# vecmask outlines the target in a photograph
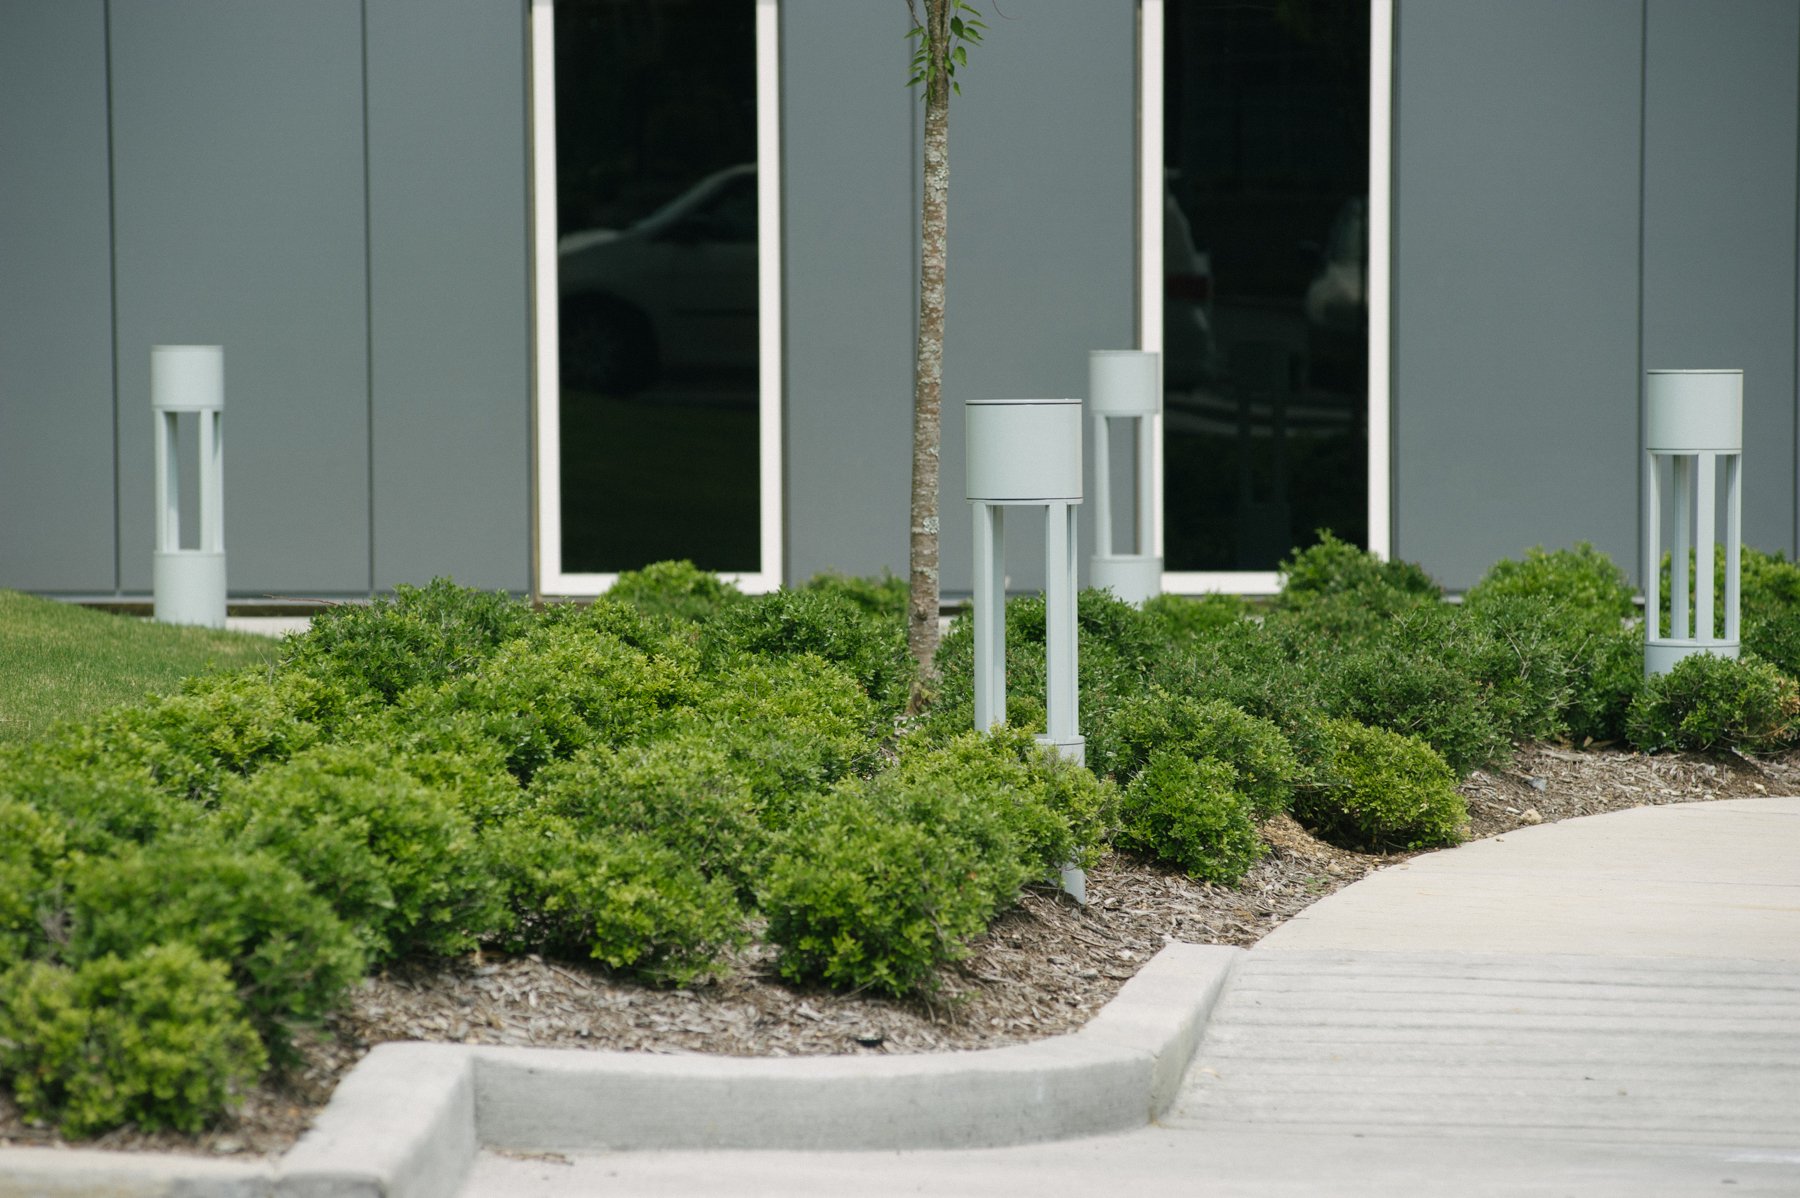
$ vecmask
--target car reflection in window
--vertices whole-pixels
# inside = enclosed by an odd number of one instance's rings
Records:
[[[623,230],[589,229],[566,234],[559,241],[561,365],[563,387],[618,396],[633,395],[666,385],[704,383],[719,399],[718,390],[739,391],[754,401],[758,355],[757,180],[755,164],[741,164],[711,174],[640,221]]]

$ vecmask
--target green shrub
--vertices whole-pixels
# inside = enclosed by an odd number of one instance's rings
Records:
[[[857,602],[833,589],[779,590],[747,599],[722,615],[713,627],[717,654],[732,661],[739,653],[770,657],[809,653],[845,669],[890,718],[905,708],[914,675],[914,663],[907,650],[904,622],[868,614]]]
[[[1584,671],[1578,668],[1566,714],[1568,735],[1577,745],[1593,741],[1613,741],[1625,739],[1628,715],[1635,698],[1644,686],[1644,635],[1642,627],[1618,628],[1590,640]]]
[[[971,731],[935,747],[926,742],[903,742],[896,775],[903,784],[935,785],[952,792],[988,798],[1020,848],[1039,868],[1041,876],[1053,876],[1059,867],[1072,862],[1085,868],[1097,864],[1116,804],[1116,789],[1098,780],[1093,773],[1038,744],[1028,730],[1000,726],[987,735]]]
[[[1800,707],[1800,687],[1769,663],[1750,657],[1732,659],[1701,653],[1684,658],[1668,672],[1648,680],[1630,708],[1627,732],[1633,744],[1648,751],[1670,748],[1704,751],[1732,748],[1754,751],[1778,748],[1794,739]]]
[[[260,1075],[266,1063],[263,1048],[243,1016],[224,965],[202,957],[188,944],[152,945],[125,959],[108,955],[73,968],[35,961],[0,975],[0,1077],[10,1085],[23,1117],[57,1124],[71,1139],[91,1136],[130,1122],[145,1130],[166,1128],[195,1133],[224,1114],[236,1095]]]
[[[717,955],[744,939],[744,914],[727,879],[706,877],[693,863],[652,836],[632,832],[586,833],[576,821],[545,812],[520,818],[500,834],[501,857],[517,915],[509,946],[572,959],[588,958],[651,982],[682,984],[715,970]]]
[[[1612,631],[1635,614],[1634,593],[1622,568],[1587,542],[1579,542],[1574,547],[1547,552],[1540,545],[1529,549],[1522,560],[1504,560],[1491,567],[1465,595],[1465,606],[1477,610],[1500,599],[1535,596],[1557,601],[1569,609],[1565,618],[1602,633]]]
[[[1506,738],[1516,741],[1554,739],[1566,733],[1568,711],[1581,675],[1587,670],[1599,642],[1621,626],[1609,615],[1598,621],[1587,619],[1567,602],[1548,595],[1495,593],[1474,606],[1438,609],[1431,621],[1413,614],[1400,618],[1398,631],[1411,638],[1417,650],[1439,654],[1480,683],[1483,706]]]
[[[67,729],[63,734],[0,753],[0,797],[28,802],[57,823],[69,851],[93,854],[110,853],[120,841],[143,843],[176,829],[194,826],[205,817],[199,808],[158,788],[146,767],[94,753],[77,730]]]
[[[618,833],[646,837],[666,847],[708,879],[725,879],[742,895],[749,896],[766,848],[750,786],[733,771],[730,759],[705,736],[687,735],[618,748],[594,748],[542,770],[533,781],[530,798],[538,811],[567,820],[585,835],[602,839]]]
[[[1485,703],[1485,687],[1459,660],[1427,649],[1401,632],[1315,660],[1323,709],[1331,715],[1421,739],[1433,748],[1459,777],[1473,767],[1503,759],[1512,747],[1506,730]]]
[[[849,576],[829,572],[816,575],[804,584],[805,589],[835,594],[857,605],[865,614],[904,625],[909,595],[907,578],[884,573],[879,579]]]
[[[1169,644],[1182,645],[1207,638],[1220,630],[1247,618],[1250,612],[1250,604],[1240,596],[1227,594],[1210,594],[1194,597],[1160,593],[1146,601],[1142,607],[1143,617],[1157,639]]]
[[[1193,759],[1212,758],[1232,766],[1238,786],[1259,815],[1268,816],[1288,810],[1301,766],[1277,725],[1216,699],[1197,699],[1156,687],[1119,705],[1102,739],[1089,742],[1089,753],[1096,770],[1126,781],[1144,769],[1154,751],[1161,750]]]
[[[1229,885],[1240,880],[1262,853],[1250,798],[1237,788],[1238,773],[1225,761],[1158,749],[1150,753],[1144,766],[1125,788],[1121,804],[1120,847],[1178,867],[1197,880]]]
[[[1331,783],[1300,792],[1295,812],[1304,824],[1335,844],[1373,851],[1428,848],[1456,843],[1468,818],[1466,805],[1454,787],[1455,779],[1442,758],[1422,740],[1340,719],[1327,725],[1334,743]]]
[[[504,927],[505,898],[474,824],[452,794],[425,784],[376,746],[347,745],[318,748],[225,789],[217,819],[219,835],[237,847],[264,849],[303,877],[356,933],[373,962],[416,954],[453,955],[468,951]]]
[[[354,935],[295,871],[264,852],[195,840],[165,840],[123,850],[116,858],[87,858],[71,867],[72,929],[66,957],[76,964],[109,955],[129,957],[148,945],[185,942],[210,959],[226,962],[263,1039],[279,1057],[287,1047],[289,1022],[313,1022],[337,1006],[349,984],[361,975],[365,957]]]
[[[704,680],[694,707],[682,713],[672,732],[708,738],[727,758],[734,773],[744,781],[763,816],[777,827],[785,821],[785,812],[804,796],[821,792],[843,777],[873,766],[879,751],[873,734],[880,722],[874,704],[847,672],[809,653],[777,658],[742,656],[720,663]]]
[[[0,971],[27,957],[41,953],[51,931],[44,926],[44,905],[65,862],[66,840],[58,823],[28,802],[0,794]]]
[[[160,788],[175,796],[211,805],[226,777],[246,775],[324,741],[350,734],[375,711],[375,700],[338,679],[252,671],[236,674],[205,676],[185,681],[181,692],[137,708],[120,709],[92,724],[67,732],[58,758],[70,766],[121,769],[137,766],[147,770]]]
[[[405,729],[446,726],[460,717],[472,721],[480,739],[502,747],[509,769],[525,783],[538,768],[591,745],[619,744],[654,735],[668,726],[675,711],[692,703],[700,690],[690,655],[646,653],[609,632],[589,630],[576,623],[544,624],[527,637],[510,642],[485,664],[433,690],[408,692],[396,711]]]
[[[1387,611],[1399,610],[1414,602],[1438,599],[1442,590],[1417,564],[1401,561],[1385,561],[1366,551],[1336,538],[1330,531],[1321,529],[1316,543],[1304,549],[1297,549],[1281,563],[1282,587],[1274,605],[1281,610],[1305,605],[1327,596],[1351,595],[1368,605]]]
[[[436,578],[423,589],[401,584],[392,597],[377,597],[367,605],[346,603],[327,607],[312,618],[310,631],[285,642],[281,668],[344,681],[387,702],[415,686],[434,686],[473,669],[506,642],[524,634],[533,618],[529,606],[501,592],[487,593],[455,585],[449,578]]]
[[[781,839],[767,876],[762,905],[768,919],[768,939],[780,948],[778,968],[787,979],[899,995],[933,989],[937,968],[966,955],[969,943],[1042,867],[1013,841],[1008,823],[985,796],[965,794],[932,782],[906,782],[890,773],[872,780],[853,782],[813,800]]]
[[[1309,646],[1302,655],[1267,628],[1249,620],[1221,628],[1217,634],[1182,651],[1163,654],[1153,664],[1149,685],[1199,700],[1218,700],[1273,723],[1289,741],[1301,768],[1301,782],[1323,769],[1330,751],[1321,726],[1324,687],[1316,660],[1324,651]]]
[[[607,598],[633,607],[649,615],[681,621],[702,623],[715,617],[745,599],[736,587],[712,573],[700,570],[688,561],[665,561],[620,574],[607,593]]]

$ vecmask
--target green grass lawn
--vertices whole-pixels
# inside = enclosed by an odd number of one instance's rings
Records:
[[[173,690],[184,676],[271,661],[278,642],[250,634],[165,625],[0,590],[0,744],[29,741],[60,720],[87,717],[108,708]]]

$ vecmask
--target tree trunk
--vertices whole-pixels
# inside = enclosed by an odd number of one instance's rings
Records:
[[[949,72],[940,70],[931,72],[926,82],[921,223],[920,300],[915,366],[909,564],[908,647],[920,670],[908,710],[917,711],[933,673],[933,663],[939,639],[940,582],[939,507],[941,389],[947,248],[948,145]],[[926,34],[933,55],[949,43],[951,0],[926,0]]]

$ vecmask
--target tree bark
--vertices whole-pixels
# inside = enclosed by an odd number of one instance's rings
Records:
[[[939,639],[940,582],[939,513],[941,390],[947,249],[948,117],[951,83],[947,70],[930,71],[926,82],[921,215],[920,303],[915,361],[909,563],[908,647],[919,668],[908,710],[917,711],[933,675],[933,663]],[[949,45],[951,0],[926,0],[925,28],[930,52],[936,57]]]

